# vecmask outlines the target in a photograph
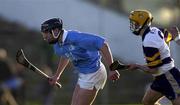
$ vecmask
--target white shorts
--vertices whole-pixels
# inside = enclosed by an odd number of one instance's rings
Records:
[[[164,96],[160,98],[155,104],[156,105],[172,105],[172,103],[169,99]]]
[[[99,70],[96,71],[96,72],[88,74],[79,73],[78,83],[80,87],[81,88],[91,90],[93,90],[94,86],[97,90],[102,89],[103,89],[103,88],[106,82],[107,78],[107,74],[106,69],[104,65],[104,64],[101,63]]]

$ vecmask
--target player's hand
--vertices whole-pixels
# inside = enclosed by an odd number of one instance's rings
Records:
[[[57,77],[56,75],[48,79],[49,81],[50,86],[51,85],[55,85],[59,78],[58,79],[58,75]]]
[[[115,81],[113,80],[118,80],[120,76],[120,73],[116,70],[114,71],[109,71],[109,79]]]

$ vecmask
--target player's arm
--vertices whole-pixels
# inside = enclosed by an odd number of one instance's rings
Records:
[[[69,59],[64,57],[61,57],[59,61],[58,67],[55,74],[50,80],[50,84],[55,84],[56,82],[56,80],[57,82],[63,72],[65,68],[69,62]]]
[[[69,62],[69,59],[64,57],[61,57],[59,61],[58,67],[55,75],[56,76],[59,78],[62,73]]]
[[[168,44],[171,42],[169,41],[174,41],[178,44],[180,45],[180,33],[178,27],[172,27],[168,28],[167,29],[165,28],[159,28],[162,32],[164,35],[165,42]]]
[[[107,42],[105,41],[103,46],[100,50],[106,63],[108,64],[109,68],[111,71],[120,70],[127,69],[128,67],[128,65],[126,65],[117,60],[115,61],[113,61],[113,57],[109,46]]]
[[[111,51],[109,46],[107,42],[105,41],[102,47],[101,49],[100,47],[100,52],[101,52],[104,59],[107,65],[110,67],[110,65],[114,62],[113,59]],[[111,80],[115,80],[119,79],[120,74],[119,73],[117,70],[112,70],[114,71],[110,70],[109,73],[109,77]]]
[[[169,30],[165,28],[159,28],[164,35],[164,39],[167,44],[170,45],[170,42],[173,41],[173,37]]]
[[[146,65],[134,64],[129,64],[128,67],[129,67],[128,70],[136,70],[136,69],[144,72],[150,74],[156,74],[158,72],[156,68],[150,68]]]
[[[167,29],[172,36],[172,38],[176,43],[180,45],[180,32],[178,28],[179,27],[170,27],[172,28]]]
[[[163,63],[161,59],[159,49],[154,47],[143,47],[144,54],[146,61],[146,65],[134,64],[129,64],[129,68],[127,69],[131,70],[135,69],[139,69],[145,72],[146,73],[154,74],[158,73],[158,69],[157,68],[161,66]]]
[[[113,62],[113,59],[111,51],[109,46],[107,42],[105,40],[104,44],[100,50],[104,59],[106,63],[106,65],[107,63],[109,67]]]

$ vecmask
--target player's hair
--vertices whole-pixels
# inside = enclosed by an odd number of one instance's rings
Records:
[[[62,30],[63,27],[63,23],[61,19],[59,18],[54,18],[47,20],[41,24],[41,32],[50,32],[51,33],[53,29],[57,28],[61,30]]]

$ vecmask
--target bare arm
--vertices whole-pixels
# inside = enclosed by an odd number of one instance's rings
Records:
[[[107,42],[105,42],[103,46],[100,50],[105,61],[108,65],[109,66],[113,63],[113,59],[111,51]]]
[[[111,51],[107,42],[105,42],[103,46],[100,50],[104,59],[106,63],[106,65],[107,63],[110,68],[110,65],[114,62],[113,59]],[[120,76],[119,72],[117,70],[111,71],[110,69],[109,74],[109,76],[108,77],[112,80],[118,80]]]
[[[180,44],[180,32],[178,28],[179,27],[172,27],[167,30],[172,34],[172,38],[179,46]]]
[[[61,57],[59,61],[58,67],[56,72],[55,75],[55,76],[59,79],[60,76],[69,62],[69,59]]]
[[[129,64],[128,66],[130,67],[127,69],[131,70],[135,70],[138,69],[146,73],[151,74],[155,74],[159,71],[156,69],[152,69],[145,65],[133,64]]]
[[[69,62],[69,59],[61,57],[59,61],[58,67],[56,72],[54,76],[53,77],[49,79],[49,83],[53,85],[57,82],[63,72],[65,68]]]

